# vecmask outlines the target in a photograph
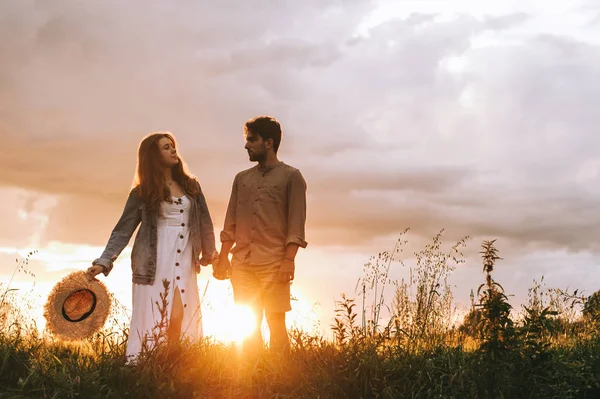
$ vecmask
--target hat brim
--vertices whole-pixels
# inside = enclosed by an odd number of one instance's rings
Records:
[[[48,298],[44,308],[44,316],[47,323],[46,328],[54,335],[64,340],[72,341],[81,340],[90,337],[104,325],[107,319],[111,306],[111,300],[107,289],[103,283],[95,279],[90,282],[85,271],[77,271],[69,274],[54,286]],[[81,290],[89,290],[95,298],[95,305],[90,311],[88,316],[80,320],[69,320],[63,309],[65,302],[70,295]]]

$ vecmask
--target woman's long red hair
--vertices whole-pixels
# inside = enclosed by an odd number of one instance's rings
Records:
[[[170,189],[167,187],[162,167],[160,163],[160,150],[157,142],[163,138],[168,138],[177,149],[175,138],[168,132],[157,132],[149,135],[144,138],[139,145],[136,172],[133,183],[133,187],[137,189],[137,194],[147,206],[149,210],[156,211],[162,201],[172,201]],[[196,198],[200,193],[200,187],[195,177],[189,173],[183,160],[178,153],[179,162],[172,166],[172,177],[184,190],[187,195]]]

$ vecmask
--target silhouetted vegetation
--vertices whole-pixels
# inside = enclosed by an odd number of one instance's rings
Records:
[[[207,340],[194,344],[188,342],[164,343],[142,352],[139,365],[127,366],[124,360],[127,329],[121,325],[121,332],[115,333],[116,316],[107,328],[80,344],[58,342],[51,337],[38,334],[34,326],[24,324],[8,286],[0,290],[2,310],[0,333],[0,397],[85,398],[507,398],[600,398],[600,340],[599,335],[600,291],[586,297],[574,292],[544,288],[543,280],[534,284],[521,311],[515,312],[502,286],[494,277],[494,271],[502,264],[495,241],[484,241],[481,246],[482,284],[472,294],[472,303],[461,323],[455,322],[456,312],[448,277],[461,260],[467,236],[447,251],[442,250],[441,231],[424,249],[415,254],[415,263],[408,268],[409,279],[390,281],[390,269],[396,265],[407,267],[401,258],[406,242],[403,233],[391,252],[381,252],[366,263],[364,277],[359,280],[357,297],[341,295],[332,325],[333,339],[327,339],[296,330],[290,332],[292,344],[291,354],[283,358],[270,355],[268,350],[247,357],[234,346]],[[383,294],[393,288],[393,302],[386,306]]]

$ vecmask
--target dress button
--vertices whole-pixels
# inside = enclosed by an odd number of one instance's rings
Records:
[[[185,225],[185,223],[182,223],[181,226],[184,227]]]
[[[180,239],[183,239],[185,237],[182,235],[180,235]]]
[[[182,209],[181,208],[180,213],[183,213],[185,211]]]
[[[179,280],[180,280],[180,276],[177,276],[176,279]]]
[[[179,265],[178,261],[176,264],[175,262],[175,266],[179,266]]]
[[[187,307],[187,304],[184,304],[184,308]]]
[[[181,250],[179,249],[178,248],[177,253],[181,253]]]
[[[181,293],[185,293],[185,290],[183,289],[181,289]]]

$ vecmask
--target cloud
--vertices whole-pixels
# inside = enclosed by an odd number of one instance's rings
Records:
[[[484,22],[489,28],[497,30],[501,30],[513,27],[517,25],[520,25],[524,22],[530,19],[529,15],[523,12],[519,12],[513,14],[503,15],[499,16],[487,17]]]
[[[40,194],[39,192],[20,189],[8,189],[4,188],[0,190],[3,200],[3,207],[0,208],[0,219],[2,222],[2,229],[0,229],[0,247],[19,249],[26,247],[27,248],[33,249],[43,241],[43,234],[48,225],[48,212],[56,206],[57,202],[56,196],[45,194]]]
[[[103,245],[121,212],[134,171],[137,142],[151,130],[171,130],[178,138],[184,158],[202,183],[217,227],[221,224],[234,173],[249,166],[240,130],[246,118],[269,112],[277,117],[285,128],[281,159],[303,170],[309,186],[309,243],[362,246],[410,227],[417,235],[430,236],[444,226],[452,236],[503,237],[516,248],[535,246],[597,251],[600,160],[595,153],[599,143],[593,130],[599,121],[593,105],[599,103],[598,46],[559,34],[523,34],[537,16],[520,12],[479,18],[467,15],[444,19],[432,12],[391,19],[361,32],[359,28],[378,4],[370,1],[281,3],[277,8],[264,1],[248,3],[231,0],[220,4],[145,2],[110,3],[23,2],[0,5],[0,49],[7,60],[0,67],[0,134],[7,151],[0,151],[1,185],[21,187],[57,196],[43,239]]]

